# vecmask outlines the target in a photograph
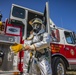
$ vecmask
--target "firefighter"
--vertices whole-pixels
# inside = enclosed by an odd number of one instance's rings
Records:
[[[51,41],[51,36],[46,32],[45,31],[45,27],[42,23],[42,20],[38,18],[35,18],[33,19],[29,22],[32,27],[33,27],[33,29],[30,36],[27,40],[27,41],[31,41],[31,44],[30,45],[26,44],[25,45],[19,44],[13,45],[15,46],[10,46],[11,50],[15,52],[16,53],[22,50],[26,50],[25,51],[27,50],[32,52],[31,56],[32,54],[32,60],[30,65],[29,74],[30,75],[52,75],[51,64],[50,62],[49,64],[49,59],[50,61],[48,52],[49,48],[49,45]]]

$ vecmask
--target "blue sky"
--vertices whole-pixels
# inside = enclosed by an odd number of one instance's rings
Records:
[[[42,12],[44,11],[45,3],[46,1],[50,2],[49,3],[50,10],[49,8],[50,12],[50,17],[57,26],[60,27],[71,30],[76,32],[76,0],[2,0],[0,2],[0,11],[1,11],[3,15],[3,20],[2,18],[3,22],[6,18],[10,18],[9,17],[11,6],[13,4],[21,5],[21,6],[29,8],[37,11]]]

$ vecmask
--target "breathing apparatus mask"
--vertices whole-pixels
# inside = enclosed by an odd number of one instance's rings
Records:
[[[33,31],[37,33],[41,30],[41,24],[37,23],[34,23],[32,27],[33,27]]]

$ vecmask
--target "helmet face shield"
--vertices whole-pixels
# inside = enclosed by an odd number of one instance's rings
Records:
[[[32,19],[29,23],[33,28],[34,32],[38,33],[41,29],[42,21],[40,18],[36,18]]]

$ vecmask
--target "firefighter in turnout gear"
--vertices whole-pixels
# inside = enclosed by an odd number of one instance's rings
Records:
[[[42,24],[42,20],[38,18],[34,18],[34,19],[32,19],[31,21],[29,21],[29,23],[32,26],[33,30],[31,32],[30,36],[27,39],[25,42],[26,42],[23,46],[22,44],[17,44],[12,46],[10,46],[10,49],[14,52],[16,53],[22,50],[25,50],[26,53],[25,58],[27,58],[26,56],[28,52],[28,56],[33,56],[28,58],[28,59],[32,60],[30,62],[31,62],[30,66],[28,67],[29,68],[29,71],[28,71],[29,75],[52,75],[52,70],[51,70],[51,63],[49,63],[50,58],[49,58],[48,50],[49,50],[49,46],[51,41],[51,36],[47,32],[45,32],[45,26]],[[30,52],[32,53],[30,54]],[[28,62],[29,60],[27,60]],[[26,68],[26,67],[23,67]],[[25,60],[26,61],[26,59]],[[25,64],[25,65],[27,65]],[[27,52],[26,51],[27,51]],[[26,75],[26,74],[25,75]]]

